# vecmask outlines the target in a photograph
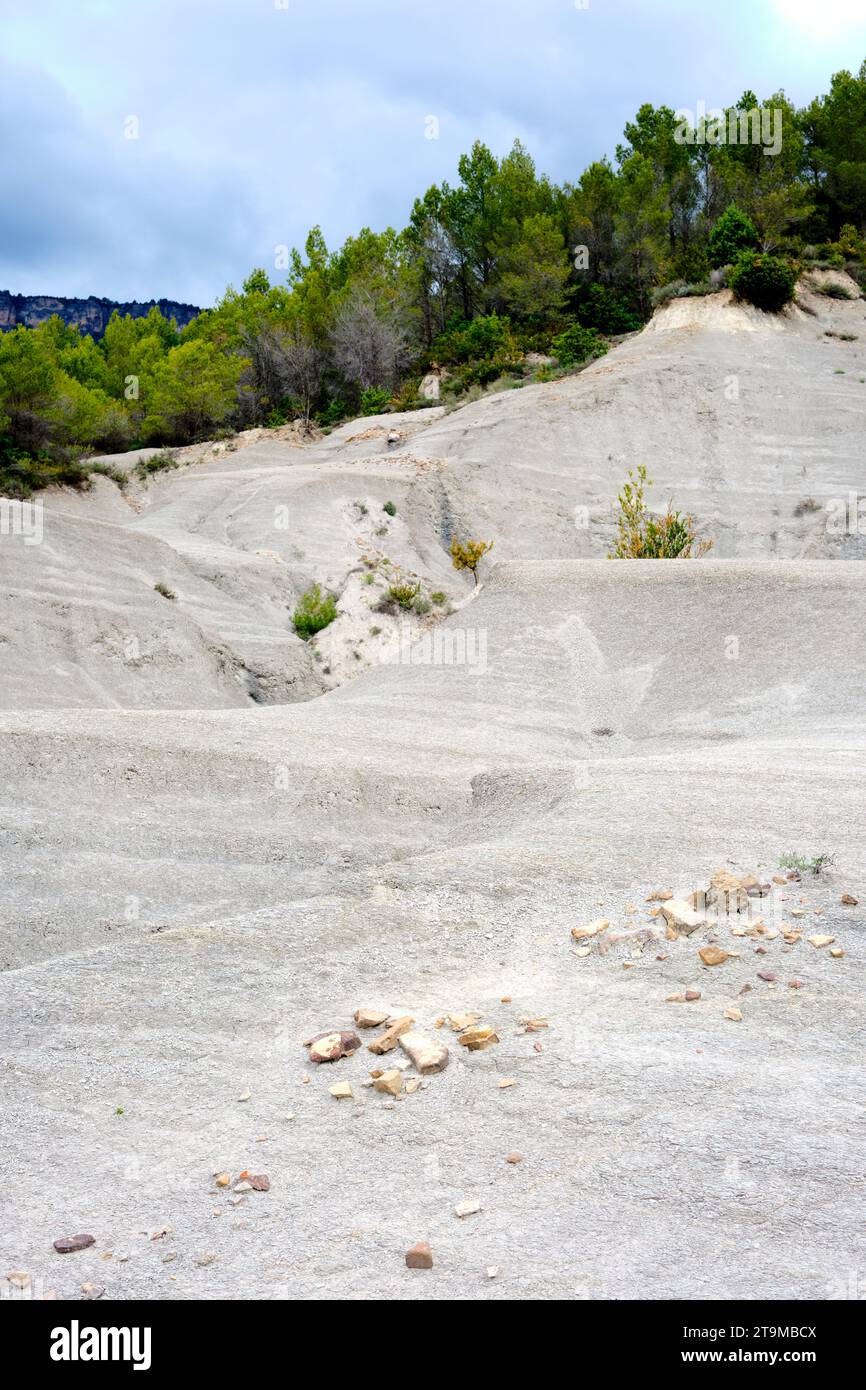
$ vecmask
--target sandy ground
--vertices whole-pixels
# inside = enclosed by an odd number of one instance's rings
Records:
[[[862,537],[830,531],[825,503],[859,485],[863,412],[854,342],[823,338],[824,327],[863,318],[863,304],[814,296],[816,316],[795,308],[781,327],[722,303],[681,302],[580,377],[402,421],[408,437],[390,451],[366,420],[304,447],[264,440],[129,489],[47,499],[42,547],[4,537],[0,752],[3,894],[0,993],[6,1123],[0,1139],[0,1271],[28,1271],[34,1291],[79,1299],[83,1283],[111,1298],[833,1298],[863,1266],[862,1192],[864,647]],[[716,558],[687,564],[606,563],[612,500],[627,463],[640,462],[717,536]],[[348,1029],[359,1006],[406,1014],[451,1049],[448,1068],[394,1099],[363,1085],[378,1060],[366,1048],[331,1065],[310,1065],[303,1040],[330,1028]],[[760,933],[726,923],[671,942],[645,900],[652,891],[703,888],[719,866],[771,882]],[[381,550],[392,565],[447,594],[457,612],[417,620],[388,663],[358,647],[381,579]],[[346,607],[320,660],[290,632],[286,608],[312,578],[336,589]],[[478,593],[452,570],[442,541],[451,523],[496,540],[496,563]],[[441,1017],[476,1010],[500,1042],[469,1053]],[[779,857],[789,851],[836,856],[822,875],[777,885]],[[721,407],[726,365],[751,389],[735,423]],[[582,954],[570,931],[603,915],[612,925]],[[418,1239],[432,1244],[434,1269],[408,1271],[403,1254]],[[51,1242],[84,1231],[96,1238],[89,1250],[59,1256]],[[270,1191],[234,1191],[242,1171],[268,1174]],[[714,939],[731,957],[712,968],[697,953]],[[179,596],[172,603],[151,589],[163,575]],[[589,526],[574,525],[579,497],[589,498]],[[289,505],[289,531],[273,526],[278,505]],[[794,514],[810,494],[824,511]],[[351,1100],[328,1094],[348,1079]],[[694,988],[696,1003],[665,1002]]]

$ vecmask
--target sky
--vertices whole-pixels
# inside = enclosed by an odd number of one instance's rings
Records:
[[[435,182],[455,179],[458,156],[480,138],[502,156],[518,138],[552,179],[576,181],[591,160],[614,153],[625,123],[645,101],[693,111],[731,104],[748,88],[762,99],[781,87],[799,105],[826,91],[833,71],[858,68],[866,56],[866,0],[524,0],[27,0],[0,0],[0,288],[23,294],[99,295],[118,300],[164,298],[207,306],[259,264],[280,281],[286,272],[273,270],[281,247],[302,246],[311,225],[320,224],[332,248],[363,227],[404,226],[415,198]]]

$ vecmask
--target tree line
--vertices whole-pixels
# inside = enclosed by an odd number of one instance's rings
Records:
[[[99,343],[57,320],[0,335],[0,490],[23,492],[46,481],[86,479],[82,454],[119,451],[145,444],[177,445],[256,425],[279,425],[296,418],[326,427],[355,414],[416,407],[420,380],[433,365],[443,370],[444,390],[458,398],[497,383],[522,383],[526,353],[551,354],[562,371],[606,348],[606,339],[638,329],[666,294],[709,292],[723,282],[724,260],[752,249],[758,265],[739,269],[740,284],[764,277],[771,258],[778,283],[808,264],[846,267],[866,285],[866,62],[855,75],[845,70],[833,76],[829,92],[797,110],[781,90],[761,102],[749,91],[716,122],[689,122],[668,106],[643,105],[626,127],[613,159],[596,160],[571,184],[550,181],[519,142],[501,159],[479,141],[459,160],[456,181],[434,185],[416,200],[404,229],[362,230],[331,251],[317,226],[291,257],[281,281],[259,268],[181,331],[155,309],[141,320],[115,314]]]

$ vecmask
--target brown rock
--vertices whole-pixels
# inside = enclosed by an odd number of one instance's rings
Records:
[[[673,894],[671,890],[665,890],[657,889],[644,900],[647,902],[665,902],[673,899]]]
[[[309,1040],[305,1045],[309,1047],[309,1058],[311,1062],[316,1063],[332,1062],[350,1054],[361,1046],[361,1041],[357,1034],[346,1031],[336,1031],[329,1033],[322,1033]]]
[[[682,935],[690,935],[697,929],[706,925],[706,918],[701,913],[697,912],[683,899],[675,899],[664,904],[661,909],[662,914],[669,928],[673,928]]]
[[[731,958],[730,954],[717,946],[709,945],[699,951],[700,958],[705,965],[710,966],[716,966],[724,963]]]
[[[685,994],[685,1002],[697,1002],[702,998],[701,991],[693,990],[688,990]]]
[[[857,906],[859,901],[856,897],[848,893],[844,893],[841,897],[840,901],[842,905],[853,906]]]
[[[265,1174],[259,1174],[249,1176],[249,1182],[252,1189],[256,1191],[265,1192],[270,1191],[270,1178]]]
[[[506,1155],[505,1160],[508,1164],[515,1165],[520,1164],[523,1160],[523,1155],[518,1152],[513,1152]]]
[[[385,1032],[368,1044],[369,1050],[375,1054],[380,1055],[386,1053],[394,1048],[403,1034],[409,1031],[415,1020],[410,1016],[401,1016],[392,1022]]]
[[[610,924],[607,919],[598,919],[588,925],[572,928],[571,933],[572,938],[576,940],[582,940],[593,937],[607,930]]]
[[[805,987],[805,982],[799,979],[793,979],[788,982],[788,987],[794,989],[800,989]]]
[[[765,982],[772,983],[776,982],[777,977],[774,973],[767,971],[760,971],[758,974],[758,978]]]
[[[72,1236],[58,1239],[53,1242],[54,1248],[58,1253],[69,1253],[79,1251],[87,1248],[95,1244],[95,1237],[88,1234],[80,1234]]]
[[[491,1045],[498,1044],[500,1040],[498,1036],[490,1026],[473,1026],[460,1033],[458,1038],[459,1044],[471,1050],[484,1050]],[[541,1047],[537,1043],[536,1048]]]
[[[399,1040],[401,1048],[411,1060],[418,1072],[423,1075],[428,1075],[442,1072],[449,1063],[449,1050],[445,1045],[428,1038],[419,1032],[409,1031],[401,1035]]]
[[[377,1092],[381,1092],[396,1097],[402,1089],[403,1075],[399,1069],[393,1068],[386,1071],[374,1080],[374,1088]]]
[[[427,1242],[420,1241],[405,1253],[405,1261],[408,1268],[415,1269],[431,1269],[433,1265],[433,1259],[431,1247]]]
[[[356,1010],[353,1017],[357,1027],[364,1029],[379,1027],[383,1025],[387,1020],[389,1016],[387,1011],[378,1010],[366,1008]]]
[[[729,1020],[738,1022],[742,1020],[743,1017],[741,1012],[738,1008],[730,1007],[724,1011],[724,1017]]]

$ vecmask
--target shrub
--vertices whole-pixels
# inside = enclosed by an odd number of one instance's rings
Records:
[[[390,587],[388,592],[391,599],[398,604],[400,608],[407,610],[411,609],[420,593],[421,584],[399,583]]]
[[[316,583],[311,586],[301,597],[294,611],[292,619],[295,630],[298,636],[306,640],[331,624],[337,616],[336,599],[331,595],[322,593],[320,585]]]
[[[0,495],[20,500],[30,497],[32,493],[53,485],[66,485],[85,492],[91,485],[88,470],[77,462],[63,458],[57,458],[44,454],[33,456],[21,451],[5,447],[0,439]]]
[[[699,297],[714,294],[716,287],[709,281],[692,284],[677,280],[653,290],[651,296],[652,306],[656,308],[674,298],[687,297]]]
[[[387,501],[383,506],[382,510],[392,517],[396,516],[396,506],[391,501]]]
[[[594,329],[586,328],[575,322],[570,327],[553,339],[550,350],[561,366],[568,367],[577,365],[589,359],[600,356],[607,352],[607,345]]]
[[[180,466],[177,460],[169,451],[164,450],[145,459],[140,460],[135,464],[134,472],[141,482],[146,482],[150,475],[160,472],[176,469]]]
[[[444,605],[447,601],[447,597],[445,593],[441,591],[436,591],[430,594],[432,603],[438,606]]]
[[[154,591],[169,600],[176,600],[176,594],[172,589],[162,582],[160,582],[154,585]]]
[[[328,403],[315,417],[317,423],[324,428],[331,427],[350,417],[350,411],[342,400],[332,398]]]
[[[737,299],[746,300],[762,310],[778,312],[793,298],[797,277],[796,271],[790,263],[774,256],[758,252],[748,251],[740,255],[729,275],[728,281]]]
[[[360,412],[362,416],[375,416],[384,412],[390,404],[391,400],[390,391],[378,388],[368,388],[362,392],[360,403]]]
[[[732,203],[718,220],[709,238],[708,247],[708,258],[712,266],[719,267],[735,262],[743,251],[757,248],[759,239],[756,229],[750,218]]]
[[[574,301],[575,316],[581,326],[594,329],[603,334],[614,335],[637,331],[642,327],[642,320],[624,297],[600,284],[593,284],[578,289]]]
[[[97,463],[90,466],[90,473],[106,477],[115,483],[122,492],[127,488],[129,479],[127,474],[115,466],[104,463]]]
[[[818,854],[811,859],[798,854],[790,853],[779,857],[779,868],[794,869],[800,872],[810,872],[817,877],[824,869],[831,866],[835,863],[835,856],[828,853]]]
[[[427,597],[419,593],[415,597],[412,601],[411,606],[413,611],[420,616],[424,616],[430,612],[432,608],[432,603]]]
[[[667,559],[700,557],[712,547],[712,541],[697,542],[693,519],[673,511],[670,503],[665,517],[657,518],[649,514],[645,499],[645,488],[652,485],[644,465],[639,465],[636,475],[629,469],[629,477],[618,497],[620,511],[617,543],[609,558]]]
[[[817,292],[827,297],[837,300],[851,300],[857,298],[846,287],[835,283],[830,283],[817,287]]]
[[[484,555],[493,549],[494,541],[483,541],[470,539],[462,543],[453,535],[451,542],[450,551],[454,569],[459,571],[468,570],[472,573],[476,587],[478,583],[477,568]]]

